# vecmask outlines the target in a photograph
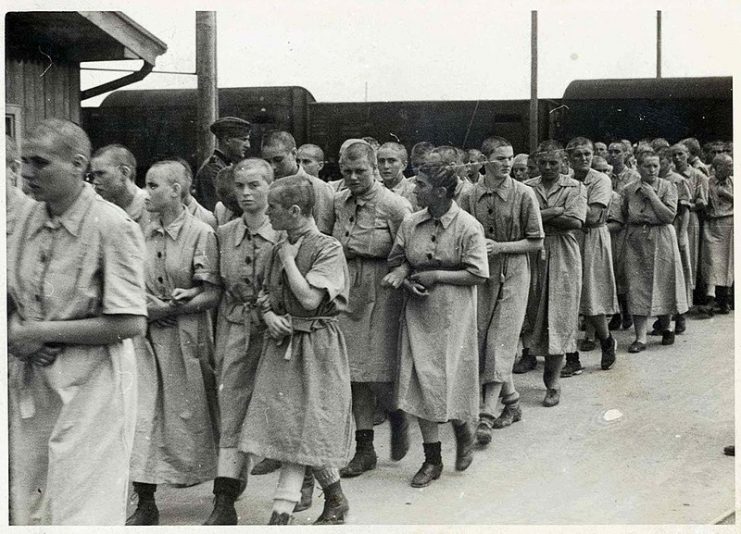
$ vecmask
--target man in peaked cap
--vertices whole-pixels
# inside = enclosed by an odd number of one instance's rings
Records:
[[[209,211],[213,211],[218,199],[216,195],[214,181],[219,171],[246,157],[250,144],[249,138],[251,126],[248,121],[234,117],[222,117],[210,125],[210,130],[217,138],[217,147],[214,152],[200,167],[196,175],[195,190],[195,195],[198,201]]]

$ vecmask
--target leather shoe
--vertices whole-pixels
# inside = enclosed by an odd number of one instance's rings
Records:
[[[459,424],[453,424],[454,433],[456,438],[456,460],[455,469],[458,471],[464,471],[469,467],[473,459],[473,454],[474,438],[472,429],[470,424],[466,422]]]
[[[479,423],[477,427],[476,434],[476,440],[478,444],[483,445],[487,445],[491,442],[492,436],[492,431],[494,419],[491,415],[482,413],[479,417]]]
[[[338,481],[324,489],[325,497],[325,501],[322,513],[313,524],[317,525],[335,525],[344,524],[345,520],[345,516],[349,511],[350,507]]]
[[[390,457],[392,461],[399,461],[404,458],[407,453],[409,448],[408,429],[408,421],[406,415],[400,410],[389,413],[390,435]]]
[[[685,332],[686,330],[686,320],[684,316],[682,315],[677,315],[675,321],[675,333],[677,334],[681,334]]]
[[[369,450],[359,450],[357,448],[355,454],[346,467],[342,468],[339,472],[341,477],[348,478],[358,476],[365,472],[376,468],[377,458],[375,451],[373,449]]]
[[[496,418],[492,423],[492,427],[496,429],[504,428],[511,425],[512,423],[520,421],[522,417],[522,411],[518,403],[511,405],[505,405],[499,417]]]
[[[273,511],[269,520],[268,525],[289,525],[292,519],[292,515],[285,513],[280,513]]]
[[[666,346],[669,345],[673,345],[675,341],[675,333],[672,331],[667,331],[669,330],[663,332],[661,344]]]
[[[535,369],[537,365],[537,361],[535,356],[531,355],[523,355],[519,361],[514,365],[513,369],[513,373],[518,374],[522,374],[526,373],[531,370]]]
[[[263,475],[268,474],[280,469],[281,465],[281,461],[266,458],[252,468],[251,475]]]
[[[127,519],[125,524],[128,526],[152,526],[159,525],[159,514],[158,509],[155,503],[151,501],[142,502],[140,501],[134,513]]]
[[[308,473],[305,473],[300,494],[300,499],[295,506],[293,512],[296,513],[306,510],[312,506],[313,499],[314,481],[313,471],[311,469],[307,469]]]
[[[548,407],[552,407],[558,405],[560,401],[560,390],[556,389],[548,388],[546,395],[543,401],[543,406]]]
[[[638,353],[646,349],[646,344],[638,341],[634,341],[628,348],[628,352],[631,353]]]
[[[214,508],[210,516],[203,524],[208,526],[217,525],[238,525],[238,516],[234,506],[234,500],[228,496],[220,494],[217,494],[214,499]]]
[[[441,476],[443,464],[435,465],[424,462],[418,472],[414,476],[411,482],[411,487],[419,488],[428,486],[432,481],[437,479]]]

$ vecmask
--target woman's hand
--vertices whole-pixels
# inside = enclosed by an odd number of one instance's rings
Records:
[[[397,289],[401,286],[405,278],[405,273],[397,269],[395,269],[387,274],[382,280],[381,283],[382,287],[391,287]]]
[[[151,294],[146,294],[147,303],[148,321],[155,323],[164,318],[173,315],[175,311],[175,307],[171,301],[164,301]]]
[[[412,282],[416,282],[421,285],[425,288],[428,289],[434,286],[438,281],[438,272],[433,270],[429,271],[424,271],[413,274],[408,279]]]
[[[7,325],[8,339],[8,351],[15,357],[23,361],[27,361],[37,366],[47,366],[53,363],[58,355],[63,349],[63,345],[47,345],[39,340],[34,334],[28,323],[22,322],[18,313],[13,313],[10,318]]]
[[[270,334],[274,339],[278,340],[284,337],[292,334],[292,329],[289,320],[283,316],[279,316],[272,311],[269,311],[263,314],[263,318]]]
[[[501,247],[499,243],[493,240],[489,239],[485,239],[486,248],[488,257],[492,257],[497,255],[501,253]]]
[[[289,261],[295,261],[295,259],[299,250],[303,240],[303,235],[293,245],[286,240],[281,244],[278,250],[279,256],[284,265]]]
[[[409,279],[405,279],[402,284],[405,289],[411,293],[414,297],[421,298],[427,297],[429,293],[427,289],[421,284],[417,282],[410,281]]]
[[[174,289],[171,294],[172,302],[176,306],[190,300],[201,293],[203,290],[203,286],[198,286],[188,289],[178,288]]]

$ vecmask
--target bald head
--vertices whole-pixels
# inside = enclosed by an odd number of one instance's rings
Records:
[[[51,119],[45,119],[33,127],[27,136],[27,144],[46,139],[50,140],[54,145],[56,153],[62,158],[71,160],[78,155],[83,156],[86,160],[90,160],[91,150],[91,143],[86,133],[78,125],[66,120],[53,118]]]
[[[308,174],[317,177],[319,176],[319,171],[324,167],[324,152],[320,147],[314,144],[304,144],[299,147],[297,151],[297,161]]]

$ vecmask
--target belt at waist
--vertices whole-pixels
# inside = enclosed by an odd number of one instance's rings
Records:
[[[602,227],[607,225],[606,224],[605,222],[600,222],[602,223],[597,223],[589,225],[590,224],[584,224],[583,228],[584,230]]]
[[[387,256],[373,256],[365,255],[357,253],[350,251],[346,251],[345,256],[347,260],[352,260],[375,261],[379,261],[387,262]]]
[[[338,316],[320,316],[304,317],[292,315],[290,316],[292,329],[296,332],[302,332],[309,333],[313,331],[327,327],[329,323],[333,323],[338,321]]]
[[[671,223],[628,223],[627,226],[638,227],[656,227],[667,226],[671,226]]]
[[[732,212],[731,214],[719,215],[709,215],[707,218],[711,220],[720,219],[732,218],[733,216]]]

